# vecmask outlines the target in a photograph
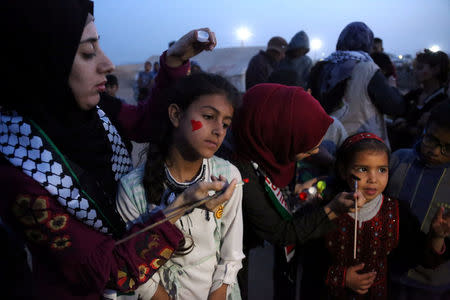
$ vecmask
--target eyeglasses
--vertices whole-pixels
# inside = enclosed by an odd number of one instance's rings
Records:
[[[422,143],[426,146],[434,149],[435,148],[439,146],[441,150],[441,154],[445,156],[450,156],[450,144],[441,144],[440,141],[431,135],[425,133],[422,139]]]

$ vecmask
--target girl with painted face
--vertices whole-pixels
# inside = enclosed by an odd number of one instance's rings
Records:
[[[205,73],[199,73],[181,79],[175,86],[167,102],[165,115],[160,126],[159,138],[152,140],[148,150],[146,163],[121,179],[118,195],[117,207],[124,220],[131,224],[147,213],[156,211],[172,203],[175,198],[187,188],[198,182],[229,181],[232,188],[241,178],[239,171],[230,163],[214,155],[221,145],[231,122],[238,99],[238,91],[221,76]],[[242,187],[237,187],[232,196],[224,205],[218,206],[214,204],[187,212],[175,224],[191,242],[190,252],[171,258],[145,285],[138,289],[138,294],[144,298],[168,296],[174,299],[240,299],[236,276],[244,256],[242,252],[242,214],[241,209]]]
[[[30,292],[30,298],[47,299],[99,299],[107,286],[123,292],[135,289],[140,283],[148,279],[182,242],[183,233],[169,222],[116,246],[115,242],[124,235],[125,225],[115,208],[117,181],[132,168],[130,157],[122,142],[121,133],[132,139],[147,140],[149,105],[144,105],[139,108],[115,102],[98,106],[101,92],[105,89],[106,75],[115,68],[99,46],[99,38],[87,0],[47,1],[7,1],[2,3],[1,16],[4,39],[9,41],[5,46],[10,58],[2,65],[7,76],[2,87],[7,96],[0,99],[0,186],[3,194],[0,208],[1,232],[7,233],[13,241],[24,240],[32,259],[28,261],[31,269],[32,287],[12,275],[25,273],[10,271],[18,268],[11,256],[2,256],[2,265],[12,282],[2,282],[8,286],[8,292],[18,296],[13,286],[20,286],[20,292]],[[160,88],[175,78],[186,74],[190,64],[181,64],[200,51],[214,47],[215,43],[213,32],[209,42],[194,50],[195,32],[191,31],[162,56],[162,66],[159,79]],[[203,198],[209,190],[221,190],[224,182],[199,184],[176,199],[173,206]],[[161,212],[130,229],[133,232],[165,217]],[[33,80],[24,81],[23,72],[33,72]],[[229,197],[229,192],[222,196],[223,201]],[[115,125],[122,129],[119,134]],[[14,244],[6,243],[10,249]]]
[[[337,189],[353,190],[356,185],[358,191],[368,200],[359,211],[356,220],[354,213],[343,214],[334,221],[337,229],[327,234],[325,238],[325,244],[329,254],[329,258],[326,273],[326,292],[333,299],[388,299],[388,292],[387,275],[391,260],[395,260],[397,266],[404,267],[413,265],[422,261],[427,263],[436,265],[445,261],[449,255],[444,242],[449,246],[450,224],[450,214],[444,215],[442,209],[437,213],[432,222],[432,233],[427,236],[420,231],[420,224],[410,211],[408,206],[396,200],[383,195],[388,182],[389,161],[390,151],[381,138],[371,133],[359,133],[347,138],[338,151],[336,165],[339,181],[337,185]],[[357,223],[356,258],[354,258],[354,230],[355,222]],[[315,253],[321,255],[322,262],[327,261],[327,255]],[[318,270],[317,265],[312,262],[308,267]],[[305,269],[305,277],[309,273]]]

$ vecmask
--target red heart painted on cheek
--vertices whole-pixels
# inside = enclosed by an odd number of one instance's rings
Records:
[[[202,128],[203,125],[202,125],[201,121],[191,120],[192,131],[195,131],[201,128]]]

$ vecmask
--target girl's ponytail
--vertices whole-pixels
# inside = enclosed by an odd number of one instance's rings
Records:
[[[167,143],[155,144],[150,143],[147,154],[147,159],[145,165],[143,183],[146,194],[147,202],[152,204],[159,205],[161,201],[161,197],[164,191],[163,183],[165,176],[165,159],[167,155],[168,151],[168,146],[169,144],[167,140]]]

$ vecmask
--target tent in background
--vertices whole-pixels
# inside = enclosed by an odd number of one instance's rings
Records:
[[[260,51],[258,50],[263,50],[263,47],[238,47],[234,48],[228,48],[216,49],[211,52],[204,52],[193,58],[201,67],[204,71],[221,75],[226,78],[241,92],[245,92],[245,73],[250,59]]]
[[[193,58],[193,60],[197,62],[204,71],[221,75],[226,78],[241,92],[245,92],[245,73],[250,59],[261,50],[265,47],[236,47],[234,48],[217,48],[210,52],[206,51]],[[119,78],[119,87],[118,96],[121,98],[126,99],[128,103],[135,103],[133,96],[133,85],[135,81],[136,74],[140,71],[143,70],[144,62],[140,64],[134,64],[117,66],[114,74]],[[152,56],[147,60],[153,63],[159,61],[159,56]]]

